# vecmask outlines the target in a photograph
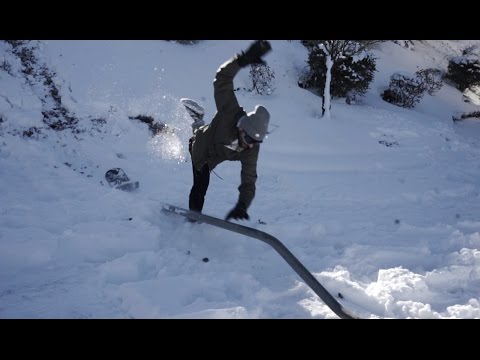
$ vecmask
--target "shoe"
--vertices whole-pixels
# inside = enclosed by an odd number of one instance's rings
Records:
[[[202,126],[206,124],[205,123],[203,120],[198,120],[194,121],[191,125],[193,133],[195,134],[195,131]]]
[[[203,118],[205,113],[204,108],[200,105],[194,100],[186,98],[181,98],[183,99],[180,99],[182,103],[185,107],[188,113],[191,117],[193,119],[193,123],[191,125],[193,133],[200,127],[206,124],[203,120]]]
[[[194,121],[201,120],[203,119],[205,112],[203,107],[194,100],[186,98],[181,98],[183,99],[180,99],[182,103],[185,107],[190,116],[192,117]]]

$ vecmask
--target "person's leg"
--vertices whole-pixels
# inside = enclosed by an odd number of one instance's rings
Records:
[[[210,175],[209,169],[207,164],[204,165],[200,171],[196,171],[192,163],[193,175],[193,185],[190,193],[189,200],[189,209],[193,211],[200,212],[202,211],[204,203],[204,199],[209,185]]]
[[[192,186],[189,198],[189,209],[192,211],[201,212],[203,208],[204,200],[209,185],[210,175],[209,168],[206,163],[201,170],[197,171],[194,166],[192,160],[193,182],[193,186]],[[189,140],[189,151],[192,155],[192,148],[195,137],[191,137]]]

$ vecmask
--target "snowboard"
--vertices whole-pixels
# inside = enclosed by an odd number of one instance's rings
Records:
[[[128,177],[123,169],[119,168],[112,168],[105,173],[105,178],[109,185],[114,188],[125,191],[130,192],[135,190],[139,188],[139,181],[131,181],[129,177]]]

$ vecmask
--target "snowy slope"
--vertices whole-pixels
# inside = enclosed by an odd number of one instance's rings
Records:
[[[41,130],[29,138],[13,135],[16,129],[42,128],[42,93],[38,85],[30,86],[21,75],[19,60],[10,53],[9,45],[0,42],[0,54],[12,65],[11,74],[0,70],[0,187],[0,297],[0,318],[336,318],[333,314],[273,250],[263,243],[205,225],[193,225],[162,214],[160,201],[187,207],[192,178],[187,143],[191,133],[190,120],[178,99],[185,97],[197,99],[205,106],[207,122],[215,114],[212,80],[218,66],[251,41],[204,41],[192,46],[152,40],[148,41],[45,41],[38,43],[38,59],[54,71],[64,106],[78,117],[83,132]],[[272,41],[273,50],[266,59],[276,75],[274,95],[261,96],[241,90],[236,95],[247,111],[260,102],[269,109],[275,129],[262,146],[258,168],[257,194],[249,211],[252,226],[277,236],[330,291],[343,294],[349,306],[366,317],[421,318],[480,318],[480,199],[480,123],[474,120],[452,123],[452,114],[461,111],[478,111],[478,107],[463,101],[461,92],[446,84],[434,97],[426,95],[417,107],[408,111],[385,102],[379,97],[392,73],[430,67],[446,68],[448,56],[476,41],[416,41],[414,51],[388,42],[375,48],[378,72],[367,96],[358,105],[350,106],[343,99],[333,100],[331,119],[321,119],[321,99],[297,86],[297,78],[306,65],[307,51],[299,42]],[[240,163],[222,163],[212,175],[204,213],[223,218],[237,200]],[[140,189],[133,194],[109,188],[102,175],[111,167],[122,167],[132,179],[140,181]],[[150,116],[174,129],[174,133],[152,137],[146,125],[128,118],[140,114]],[[249,87],[249,72],[243,69],[234,81],[237,87]],[[90,119],[106,119],[103,127]]]

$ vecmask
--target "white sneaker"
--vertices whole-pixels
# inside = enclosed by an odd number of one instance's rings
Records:
[[[195,115],[191,117],[202,118],[203,118],[204,114],[204,108],[194,100],[187,98],[182,98],[180,100],[186,108],[190,115],[194,114]]]
[[[196,130],[202,126],[206,124],[205,123],[203,120],[198,120],[194,121],[191,125],[193,133],[195,133]]]

